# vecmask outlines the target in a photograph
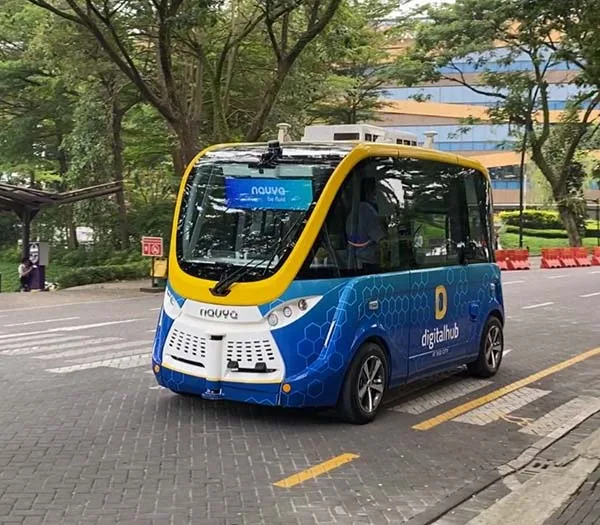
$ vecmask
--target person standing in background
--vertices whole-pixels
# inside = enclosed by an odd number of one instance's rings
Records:
[[[24,257],[18,267],[19,278],[20,280],[20,291],[30,291],[31,273],[34,267],[28,257]]]

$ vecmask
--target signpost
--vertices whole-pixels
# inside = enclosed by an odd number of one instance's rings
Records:
[[[162,237],[156,237],[142,236],[142,256],[163,257],[163,241]]]
[[[163,246],[163,237],[142,236],[142,256],[152,257],[152,263],[151,278],[152,288],[156,288],[155,275],[155,260],[158,258],[162,258],[164,253]]]

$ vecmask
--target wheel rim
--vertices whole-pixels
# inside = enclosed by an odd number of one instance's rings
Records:
[[[384,376],[385,368],[381,359],[376,356],[370,356],[362,365],[358,380],[358,400],[363,411],[367,413],[373,413],[379,405],[383,396],[384,388]]]
[[[502,342],[501,331],[498,326],[492,326],[488,332],[486,340],[485,354],[487,363],[490,369],[494,370],[498,367],[502,354]]]

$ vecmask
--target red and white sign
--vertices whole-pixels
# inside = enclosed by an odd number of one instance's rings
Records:
[[[144,236],[142,239],[142,256],[163,257],[163,241],[162,237],[153,237]]]

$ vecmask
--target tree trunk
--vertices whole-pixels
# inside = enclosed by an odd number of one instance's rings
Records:
[[[256,142],[260,137],[263,131],[266,122],[283,84],[285,78],[291,66],[287,64],[279,65],[279,70],[275,78],[272,83],[266,91],[262,98],[262,104],[251,124],[251,126],[246,136],[246,140],[249,142]]]
[[[183,121],[176,124],[172,124],[172,128],[178,138],[178,143],[176,151],[177,159],[174,163],[177,175],[182,177],[188,165],[200,151],[199,138],[199,123]]]
[[[126,250],[130,248],[129,236],[127,212],[124,189],[122,185],[124,180],[123,157],[122,124],[124,113],[113,103],[111,119],[112,134],[111,141],[111,146],[113,157],[114,180],[121,183],[121,187],[116,194],[116,199],[118,207],[118,212],[120,239],[120,245],[121,249]]]
[[[66,206],[67,223],[68,233],[68,248],[71,250],[75,250],[79,247],[77,238],[76,227],[74,219],[73,206],[72,204]]]
[[[567,204],[559,204],[558,207],[559,215],[568,235],[569,241],[569,245],[573,247],[581,246],[582,242],[577,223],[577,213]],[[558,203],[561,200],[556,199]]]

